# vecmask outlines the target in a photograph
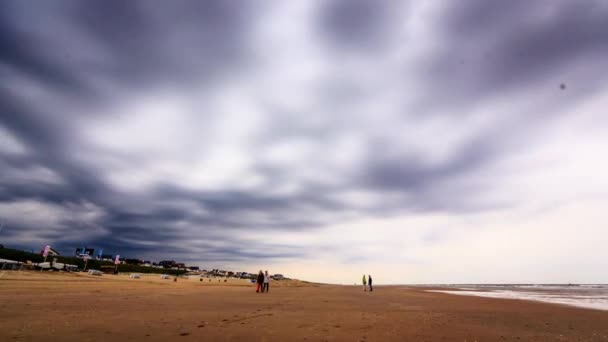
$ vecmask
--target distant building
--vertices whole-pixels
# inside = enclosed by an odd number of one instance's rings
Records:
[[[0,270],[20,270],[22,267],[23,263],[21,262],[10,260],[4,259],[0,259]]]
[[[176,263],[175,261],[171,260],[164,260],[166,261],[161,261],[160,260],[159,265],[165,268],[170,268],[175,267]]]
[[[114,259],[113,255],[107,254],[102,254],[101,256],[101,260],[104,261],[114,261]]]
[[[248,277],[247,273],[245,272],[236,272],[235,275],[235,277],[243,279]]]
[[[75,249],[75,256],[81,258],[94,256],[94,249],[92,248],[80,247]]]

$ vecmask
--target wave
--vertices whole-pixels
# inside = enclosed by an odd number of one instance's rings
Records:
[[[483,297],[527,300],[566,305],[599,310],[608,310],[608,289],[604,286],[599,287],[587,286],[578,289],[574,289],[570,286],[536,286],[532,292],[531,287],[524,288],[511,286],[509,289],[498,289],[487,286],[479,287],[473,289],[469,286],[458,288],[458,290],[426,290],[429,292],[437,292],[458,295],[463,295]]]

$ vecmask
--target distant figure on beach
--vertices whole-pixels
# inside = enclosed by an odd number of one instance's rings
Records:
[[[370,292],[373,291],[372,283],[372,279],[371,275],[368,275],[368,281]]]
[[[262,270],[260,270],[257,277],[257,286],[256,293],[259,293],[261,289],[263,292],[263,289],[264,275]]]
[[[362,280],[364,291],[367,291],[367,286],[365,273],[362,278]]]
[[[261,292],[268,292],[269,290],[269,286],[270,278],[267,270],[266,270],[264,275],[263,284],[263,291]]]

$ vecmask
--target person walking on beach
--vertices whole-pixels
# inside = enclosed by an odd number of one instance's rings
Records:
[[[366,277],[367,276],[363,275],[362,280],[364,291],[367,291],[367,288]]]
[[[263,293],[263,289],[264,275],[262,271],[263,270],[260,270],[257,277],[257,286],[256,293],[259,293],[261,289]]]
[[[370,292],[374,291],[373,290],[372,283],[372,279],[371,275],[368,275],[368,281]]]
[[[268,292],[269,290],[269,286],[270,278],[267,270],[266,269],[263,280],[263,285],[262,292]]]

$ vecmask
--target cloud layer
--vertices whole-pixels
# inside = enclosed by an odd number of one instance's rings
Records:
[[[563,245],[578,228],[606,240],[601,224],[606,218],[600,209],[608,194],[608,164],[601,158],[608,139],[607,95],[608,7],[603,1],[510,2],[477,0],[456,2],[339,1],[318,3],[299,1],[287,3],[212,1],[152,1],[60,1],[48,5],[6,0],[0,7],[0,219],[7,225],[0,235],[3,244],[36,249],[48,243],[66,252],[85,244],[123,255],[160,259],[173,258],[211,266],[243,267],[274,266],[284,273],[315,280],[351,283],[352,273],[372,272],[389,282],[483,281],[482,272],[488,281],[608,281],[607,274],[592,274],[601,259],[576,257],[586,267],[573,267],[562,276],[527,243]],[[579,251],[590,249],[608,258],[594,240],[582,239],[576,249],[550,249],[553,262],[566,261]],[[513,253],[520,256],[488,273],[489,265]],[[512,236],[517,243],[502,248],[506,236]],[[408,270],[395,276],[394,268]],[[458,264],[467,263],[465,273]]]

